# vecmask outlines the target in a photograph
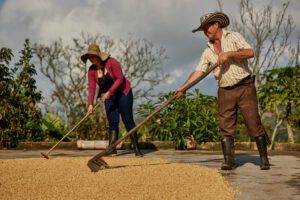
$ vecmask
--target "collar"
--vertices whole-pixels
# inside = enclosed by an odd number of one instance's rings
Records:
[[[222,29],[222,36],[221,41],[222,43],[223,39],[225,39],[231,32],[224,29]],[[208,40],[207,46],[211,48],[213,48],[213,43],[212,43],[209,41]]]

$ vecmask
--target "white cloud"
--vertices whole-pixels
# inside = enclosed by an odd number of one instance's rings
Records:
[[[167,84],[171,84],[175,82],[180,78],[185,78],[181,76],[183,76],[183,70],[176,68],[178,69],[174,69],[169,73],[169,77],[166,82]]]
[[[100,33],[108,35],[114,38],[126,37],[130,32],[134,37],[143,38],[153,41],[156,45],[160,45],[166,48],[169,59],[165,63],[164,68],[166,72],[170,72],[172,76],[176,77],[176,84],[173,84],[175,80],[169,79],[167,86],[161,86],[161,88],[168,88],[172,90],[185,80],[190,72],[194,69],[194,65],[199,61],[199,56],[202,52],[207,40],[203,37],[202,33],[191,34],[191,30],[195,28],[199,25],[199,16],[207,12],[212,12],[218,10],[217,1],[205,0],[117,0],[43,0],[7,0],[0,6],[0,46],[5,46],[13,49],[15,53],[21,49],[25,38],[29,38],[32,43],[49,43],[61,37],[66,43],[73,38],[79,36],[82,31],[92,34]],[[223,11],[234,17],[238,12],[239,0],[228,0],[223,2]],[[299,1],[293,0],[289,8],[299,31],[299,14],[298,10],[300,9]],[[278,0],[272,2],[275,8],[281,6],[282,1]],[[254,6],[261,5],[259,0],[255,0]]]

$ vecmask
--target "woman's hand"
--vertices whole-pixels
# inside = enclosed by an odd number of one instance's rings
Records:
[[[88,110],[87,115],[91,115],[93,112],[93,105],[89,105],[88,108]]]
[[[102,96],[102,100],[104,101],[109,99],[110,97],[110,92],[109,91],[107,92]]]

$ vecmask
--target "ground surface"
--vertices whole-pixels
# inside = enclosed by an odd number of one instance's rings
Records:
[[[259,168],[259,157],[257,156],[257,152],[237,152],[236,161],[238,165],[236,169],[230,172],[218,171],[227,180],[236,191],[235,199],[240,200],[263,200],[268,199],[277,200],[296,200],[300,199],[300,152],[275,153],[271,153],[270,159],[271,165],[271,170],[265,171],[261,171]],[[188,151],[158,150],[160,151],[145,151],[145,158],[162,158],[177,163],[184,163],[192,165],[197,165],[206,166],[214,170],[218,170],[222,161],[222,155],[218,152]],[[0,159],[22,158],[29,158],[40,157],[40,151],[0,151]],[[64,158],[84,156],[94,156],[98,151],[78,151],[56,150],[52,152],[53,160]],[[124,151],[120,151],[118,158],[133,158],[132,152]],[[115,162],[110,158],[106,158],[109,164],[123,165],[126,166],[135,162],[129,162],[126,164]],[[203,179],[198,179],[198,184],[201,184]],[[187,187],[184,191],[191,191]],[[90,157],[85,158],[79,158],[88,160]],[[191,189],[192,192],[198,190]],[[73,159],[70,159],[70,163]]]

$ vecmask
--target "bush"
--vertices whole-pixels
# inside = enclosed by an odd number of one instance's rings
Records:
[[[56,139],[60,140],[64,135],[66,132],[67,131],[66,126],[58,116],[53,113],[47,112],[42,120],[42,130],[46,137],[46,140],[51,140]]]
[[[185,143],[185,138],[189,136],[193,136],[197,143],[214,141],[218,141],[220,139],[218,133],[217,106],[216,97],[203,95],[197,88],[194,93],[188,93],[186,97],[175,101],[156,115],[146,123],[145,127],[141,128],[140,132],[148,134],[149,139],[153,140],[170,141],[174,141],[177,149],[184,149]],[[159,98],[158,102],[153,102],[151,101],[145,104],[141,104],[138,109],[138,113],[143,117],[147,116],[151,112],[159,105],[164,102],[175,93],[169,93]]]

